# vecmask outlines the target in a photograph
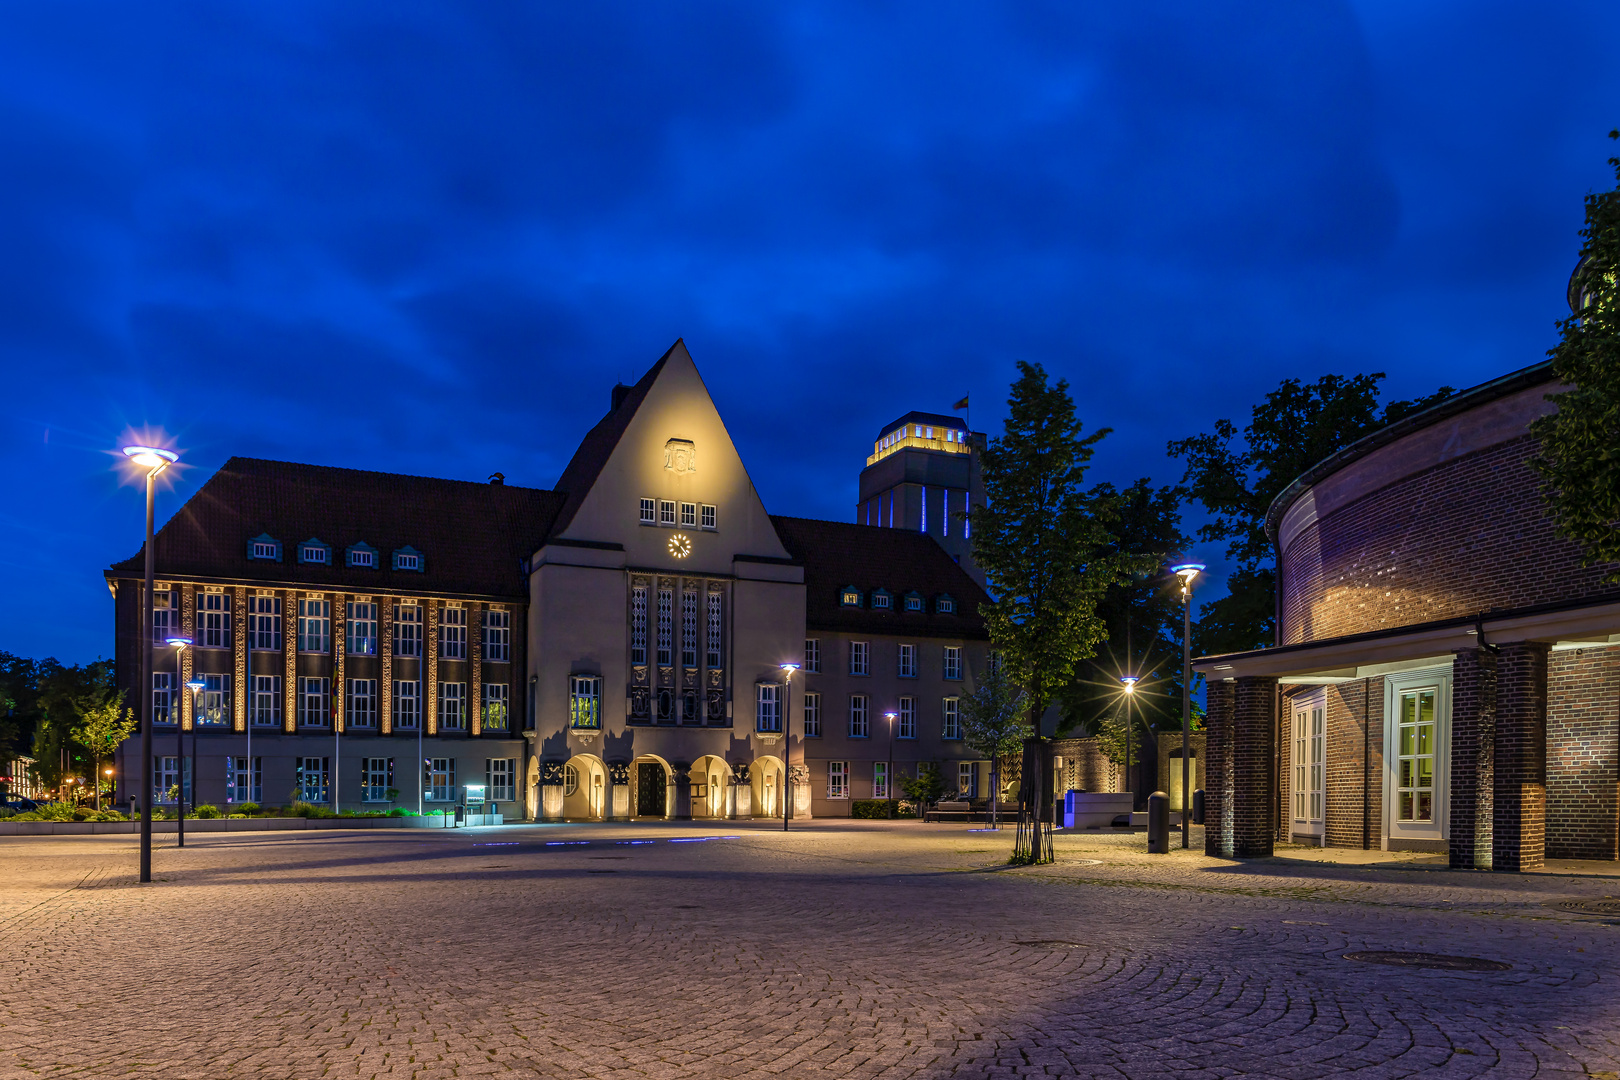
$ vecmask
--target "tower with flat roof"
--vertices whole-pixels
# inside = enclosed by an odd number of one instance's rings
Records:
[[[913,411],[882,427],[860,476],[856,523],[882,527],[910,529],[930,535],[983,587],[986,579],[972,559],[971,529],[966,513],[984,502],[980,478],[979,453],[984,441],[982,434],[972,433],[963,421],[952,416]]]

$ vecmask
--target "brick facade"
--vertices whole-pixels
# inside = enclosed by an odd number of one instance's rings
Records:
[[[1233,852],[1233,803],[1234,783],[1230,749],[1235,693],[1235,681],[1213,680],[1207,684],[1206,709],[1205,851],[1208,856],[1231,857]]]
[[[1518,642],[1502,646],[1497,659],[1497,708],[1493,781],[1494,804],[1493,809],[1492,869],[1514,871],[1538,869],[1545,864],[1545,841],[1547,756],[1547,688],[1549,644],[1534,642]]]
[[[1450,862],[1452,867],[1489,869],[1492,864],[1494,771],[1497,695],[1497,657],[1493,652],[1477,648],[1457,651],[1454,656],[1451,730],[1449,840]]]
[[[1620,802],[1617,798],[1617,779],[1620,775],[1620,647],[1596,648],[1555,652],[1549,659],[1547,698],[1546,851],[1548,858],[1620,859]]]

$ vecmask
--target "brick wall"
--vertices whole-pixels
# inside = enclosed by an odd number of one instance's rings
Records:
[[[1206,855],[1218,857],[1231,857],[1233,848],[1232,805],[1234,782],[1230,749],[1235,695],[1235,682],[1214,679],[1207,684],[1206,705],[1206,799],[1205,833]]]
[[[1059,795],[1069,789],[1091,792],[1123,792],[1124,765],[1116,765],[1100,751],[1094,738],[1056,740],[1053,744],[1053,756],[1063,758],[1063,767],[1056,790]]]
[[[1546,793],[1546,855],[1552,858],[1615,859],[1620,856],[1620,830],[1617,826],[1617,778],[1620,774],[1620,659],[1620,647],[1560,651],[1550,656],[1548,675]]]
[[[1231,789],[1231,857],[1269,857],[1274,852],[1274,829],[1272,817],[1272,791],[1274,759],[1274,734],[1277,680],[1273,677],[1245,676],[1236,679],[1230,726],[1230,741],[1224,749],[1230,759]]]
[[[1490,868],[1492,864],[1493,822],[1494,754],[1497,699],[1497,655],[1483,649],[1465,649],[1454,653],[1449,769],[1449,826],[1450,865],[1457,868]]]
[[[1324,688],[1325,826],[1328,846],[1376,849],[1380,845],[1382,813],[1383,678],[1379,677],[1331,685]],[[1316,692],[1292,687],[1284,698],[1283,741],[1279,755],[1283,835],[1290,833],[1292,820],[1293,739],[1291,727],[1294,707]]]
[[[1492,869],[1508,871],[1533,870],[1545,865],[1547,727],[1546,718],[1549,645],[1535,642],[1518,642],[1503,645],[1497,657],[1497,709],[1494,763]]]

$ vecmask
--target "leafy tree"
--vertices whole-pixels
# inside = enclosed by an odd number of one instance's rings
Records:
[[[1134,694],[1127,696],[1122,694],[1115,709],[1101,719],[1097,726],[1096,735],[1097,747],[1101,753],[1116,765],[1124,765],[1128,760],[1140,762],[1144,744],[1143,736],[1144,721],[1132,704]],[[1129,739],[1129,756],[1127,756],[1127,743]]]
[[[92,695],[79,704],[80,721],[73,730],[73,737],[90,752],[93,762],[93,778],[97,810],[101,810],[101,762],[112,756],[120,745],[134,733],[136,726],[133,709],[124,707],[122,693],[110,689],[106,692]]]
[[[1082,484],[1094,446],[1110,429],[1084,436],[1065,380],[1051,386],[1042,367],[1019,361],[1020,376],[1012,385],[1004,434],[991,440],[980,456],[987,503],[971,512],[976,561],[986,574],[994,601],[981,607],[992,642],[1002,651],[1011,676],[1023,689],[1031,733],[1025,743],[1019,836],[1014,861],[1041,862],[1051,861],[1050,831],[1041,819],[1049,816],[1050,792],[1043,792],[1043,777],[1049,774],[1050,745],[1040,732],[1039,718],[1072,678],[1077,662],[1091,653],[1106,631],[1094,608],[1121,573],[1121,561],[1097,503]]]
[[[1227,541],[1226,556],[1236,564],[1227,582],[1229,595],[1200,608],[1194,651],[1207,654],[1262,648],[1275,643],[1274,610],[1275,575],[1274,554],[1264,526],[1267,509],[1286,486],[1316,464],[1385,425],[1435,404],[1455,392],[1450,386],[1411,401],[1393,401],[1379,409],[1379,383],[1386,376],[1379,372],[1352,376],[1324,375],[1312,384],[1287,378],[1254,409],[1241,437],[1231,420],[1217,420],[1213,432],[1169,442],[1168,453],[1187,462],[1181,488],[1186,497],[1202,504],[1212,519],[1198,530],[1198,538],[1207,542]]]
[[[916,804],[919,820],[923,817],[927,807],[941,798],[945,791],[945,784],[935,763],[924,762],[918,764],[916,777],[899,777],[899,787],[906,796]]]
[[[1025,694],[1008,679],[1003,665],[997,664],[986,671],[978,680],[973,692],[960,698],[959,709],[965,743],[976,752],[990,759],[990,812],[992,825],[997,824],[1002,761],[1019,751],[1030,730],[1024,707]]]
[[[1549,352],[1554,372],[1570,389],[1546,397],[1557,405],[1557,412],[1533,422],[1531,432],[1541,443],[1541,456],[1533,463],[1543,478],[1542,495],[1558,533],[1583,547],[1586,565],[1620,563],[1620,380],[1620,186],[1587,197],[1581,256],[1576,279],[1580,309],[1558,324],[1562,340]],[[1620,182],[1620,158],[1608,159]],[[1607,580],[1620,582],[1620,568],[1614,568]],[[1620,139],[1620,131],[1611,131],[1610,139]]]

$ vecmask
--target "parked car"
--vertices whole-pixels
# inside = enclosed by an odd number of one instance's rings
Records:
[[[5,801],[0,804],[15,813],[29,812],[38,810],[41,804],[29,799],[19,798]]]

